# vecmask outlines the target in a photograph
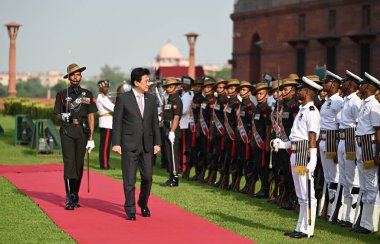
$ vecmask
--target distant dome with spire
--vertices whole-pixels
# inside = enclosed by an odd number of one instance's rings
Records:
[[[183,57],[176,46],[174,46],[169,40],[161,49],[159,53],[156,57],[154,66],[155,65],[162,66],[187,66],[189,62],[185,59]]]
[[[168,43],[167,43],[162,47],[158,56],[158,58],[163,59],[181,59],[182,57],[182,56],[179,51],[177,47],[175,46],[169,41]]]

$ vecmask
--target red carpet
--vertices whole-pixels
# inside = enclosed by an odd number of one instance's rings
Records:
[[[80,200],[82,207],[73,211],[64,211],[64,199],[63,165],[56,164],[32,166],[0,166],[0,175],[4,176],[18,188],[27,195],[62,229],[80,243],[200,243],[252,243],[251,241],[225,229],[217,226],[212,223],[182,209],[175,205],[166,202],[155,196],[151,195],[149,205],[152,214],[152,218],[143,218],[140,213],[141,209],[137,208],[137,222],[126,221],[123,207],[124,199],[122,182],[92,171],[90,176],[91,182],[91,192],[87,194],[87,172],[85,172],[80,195]]]

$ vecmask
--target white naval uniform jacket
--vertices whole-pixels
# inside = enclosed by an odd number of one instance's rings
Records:
[[[115,106],[107,96],[103,94],[98,94],[96,102],[96,107],[97,105],[99,116],[100,114],[99,121],[99,128],[103,128],[112,129],[113,118],[112,114],[114,111],[114,106]],[[111,113],[111,116],[106,116],[102,117],[102,115],[108,114]]]
[[[183,93],[181,98],[183,105],[183,110],[182,115],[180,121],[180,129],[188,129],[189,127],[189,111],[191,108],[191,103],[193,99],[194,93],[191,91],[190,91]]]
[[[314,102],[312,101],[305,105],[301,105],[299,111],[294,120],[294,121],[289,138],[292,142],[296,141],[305,140],[309,140],[309,132],[315,132],[318,139],[320,131],[320,115],[318,109],[314,106]]]
[[[341,109],[339,121],[339,129],[343,129],[354,128],[356,127],[359,115],[360,109],[362,105],[362,100],[357,96],[356,92],[354,92],[344,98],[344,102]]]
[[[320,112],[321,121],[320,124],[320,128],[323,130],[338,130],[338,118],[342,105],[344,101],[342,97],[339,96],[339,92],[329,97],[328,97],[322,106]]]
[[[380,104],[376,99],[374,95],[372,95],[364,100],[360,111],[357,128],[356,133],[356,135],[360,136],[364,135],[373,134],[376,132],[374,127],[380,127]]]

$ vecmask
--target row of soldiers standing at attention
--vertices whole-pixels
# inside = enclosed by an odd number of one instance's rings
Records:
[[[281,208],[299,210],[299,217],[295,231],[284,233],[293,238],[313,237],[314,225],[318,205],[318,215],[333,222],[359,233],[369,233],[377,231],[379,216],[379,189],[380,109],[379,98],[380,82],[374,77],[366,73],[363,79],[347,70],[345,79],[327,70],[324,80],[315,75],[304,76],[301,80],[295,73],[284,79],[272,81],[270,87],[266,81],[254,85],[246,81],[215,79],[207,76],[193,80],[185,76],[178,80],[172,77],[166,79],[163,85],[169,97],[163,106],[163,160],[168,165],[169,179],[163,186],[178,186],[178,172],[183,171],[182,175],[185,180],[193,180],[259,198],[267,198]],[[181,98],[177,89],[179,84],[183,87]],[[256,186],[259,179],[261,188],[257,191]],[[244,176],[245,185],[241,188],[241,180]],[[191,176],[191,168],[195,168],[195,175]],[[271,192],[272,180],[274,185]]]

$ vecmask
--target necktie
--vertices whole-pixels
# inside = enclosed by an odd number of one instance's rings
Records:
[[[138,104],[141,115],[142,117],[143,115],[143,110],[144,112],[143,104],[143,100],[142,102],[143,96],[144,95],[138,95]]]

